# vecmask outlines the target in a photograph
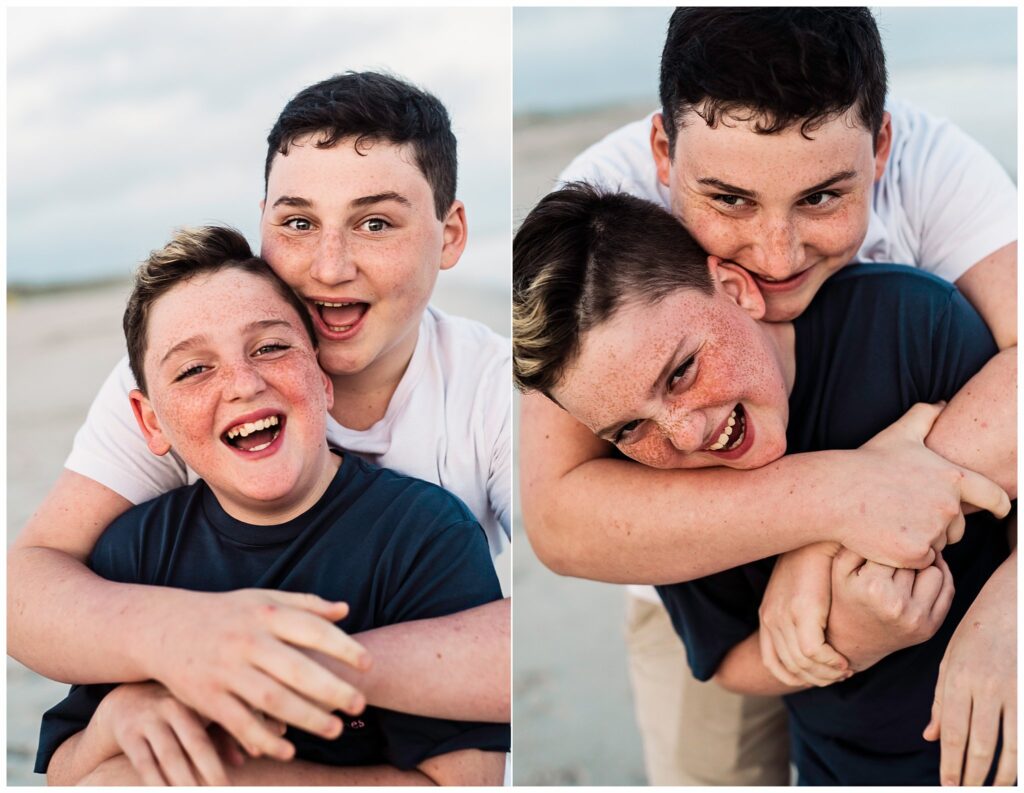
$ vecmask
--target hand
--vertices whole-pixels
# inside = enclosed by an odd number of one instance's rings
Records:
[[[952,602],[954,591],[952,576],[940,553],[936,557],[934,565],[919,571],[894,568],[868,561],[844,547],[835,558],[832,567],[832,603],[825,637],[833,647],[847,658],[853,671],[861,672],[893,652],[925,641],[933,636],[943,622]]]
[[[923,734],[928,741],[941,740],[940,778],[943,785],[982,785],[991,766],[1001,721],[1003,731],[1001,752],[994,782],[998,785],[1012,785],[1016,777],[1016,659],[1017,641],[1015,613],[1016,592],[1015,553],[992,578],[970,607],[951,638],[941,664],[931,718]]]
[[[838,472],[850,486],[849,495],[854,499],[846,510],[852,519],[849,526],[841,527],[837,541],[867,559],[892,567],[927,568],[947,543],[955,543],[962,537],[965,524],[961,503],[971,504],[1003,518],[1010,509],[1009,498],[1000,487],[981,475],[951,463],[925,447],[924,440],[944,405],[915,404],[901,419],[849,454],[857,455],[857,465],[851,470]]]
[[[229,781],[214,743],[207,731],[205,721],[194,711],[176,700],[160,683],[133,683],[120,685],[103,700],[96,712],[95,720],[105,725],[116,744],[146,785],[198,785],[193,767],[203,784],[214,786],[228,785]]]
[[[339,736],[343,722],[331,712],[337,709],[356,715],[365,707],[365,697],[353,687],[307,657],[298,648],[311,648],[361,670],[369,667],[369,653],[332,623],[347,616],[348,608],[345,603],[330,603],[314,595],[254,589],[223,593],[181,592],[178,607],[159,622],[159,640],[147,647],[146,665],[153,677],[163,683],[176,699],[224,727],[253,757],[265,754],[283,761],[293,757],[294,747],[257,717],[256,711],[304,730],[330,739]]]
[[[791,686],[824,686],[848,678],[851,674],[848,661],[825,641],[825,630],[831,603],[831,575],[833,558],[841,547],[835,543],[818,543],[778,556],[759,610],[761,628],[759,638],[762,661],[771,673],[781,682]]]

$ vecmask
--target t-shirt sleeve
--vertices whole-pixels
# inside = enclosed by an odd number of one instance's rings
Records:
[[[918,242],[918,261],[921,267],[951,282],[955,282],[977,262],[1017,238],[1017,190],[1010,177],[991,153],[951,122],[908,109],[906,121],[910,126],[909,140],[900,160],[899,188],[912,231]]]
[[[511,361],[505,358],[499,369],[489,381],[500,385],[492,402],[493,406],[488,420],[491,450],[486,485],[490,507],[507,538],[511,539],[511,499],[512,495],[511,448],[512,422],[511,385]]]
[[[76,434],[72,450],[65,463],[65,468],[87,477],[107,487],[136,505],[189,482],[189,470],[174,451],[159,457],[150,452],[136,423],[128,395],[136,386],[125,356],[116,366],[102,386],[91,406],[85,423]]]
[[[931,372],[928,385],[929,391],[925,400],[931,402],[950,399],[998,352],[998,348],[985,322],[977,311],[958,290],[951,289],[945,307],[939,314],[932,332]]]
[[[401,574],[393,577],[393,582],[383,600],[381,625],[447,615],[500,599],[501,594],[483,529],[473,520],[461,519],[429,534],[407,559]],[[508,752],[510,745],[510,730],[507,724],[443,720],[380,710],[380,724],[386,739],[388,762],[401,769],[413,768],[428,758],[464,749]]]

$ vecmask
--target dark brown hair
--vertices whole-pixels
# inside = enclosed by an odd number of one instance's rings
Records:
[[[367,71],[337,75],[300,91],[283,109],[269,135],[265,169],[265,191],[274,157],[278,154],[286,155],[290,144],[303,135],[320,134],[315,144],[319,148],[330,148],[343,138],[354,137],[357,153],[362,143],[383,140],[395,144],[410,144],[416,164],[432,188],[437,218],[443,220],[455,199],[457,176],[457,144],[446,108],[435,96],[391,75]]]
[[[704,251],[672,215],[652,203],[624,193],[605,192],[585,183],[574,183],[543,198],[524,220],[513,241],[513,369],[516,386],[523,391],[537,390],[548,395],[577,353],[582,335],[614,314],[623,303],[635,298],[653,304],[680,288],[692,288],[709,295],[714,291]]]
[[[149,310],[155,302],[177,284],[187,281],[196,275],[228,268],[238,269],[267,280],[275,289],[298,313],[315,350],[318,344],[312,320],[305,305],[288,284],[279,277],[262,258],[254,256],[244,236],[235,229],[220,225],[179,229],[168,244],[161,249],[152,251],[150,255],[137,269],[133,288],[123,318],[123,324],[131,371],[140,390],[145,394],[147,389],[143,362],[148,345],[147,327]]]
[[[875,20],[866,8],[839,7],[823,8],[677,8],[670,20],[661,60],[660,97],[671,152],[687,111],[694,111],[712,128],[725,117],[754,122],[756,132],[772,135],[798,122],[805,137],[819,125],[855,106],[862,125],[877,138],[882,123],[886,90],[886,72],[884,52]]]

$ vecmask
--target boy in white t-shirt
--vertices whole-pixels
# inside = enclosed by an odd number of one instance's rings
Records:
[[[335,396],[328,439],[379,464],[440,484],[464,499],[487,532],[493,554],[499,551],[509,534],[510,351],[506,342],[478,324],[427,308],[438,271],[454,266],[467,243],[464,205],[456,199],[456,143],[445,107],[433,96],[388,74],[345,73],[304,89],[284,109],[269,136],[261,223],[262,255],[306,303],[319,337],[319,362],[332,380]],[[371,704],[425,716],[507,722],[509,709],[509,602],[504,600],[439,619],[392,626],[358,636],[375,661],[369,671],[357,672],[326,660],[334,683],[325,690],[323,673],[312,659],[296,659],[292,646],[326,652],[336,631],[318,599],[285,604],[258,590],[209,595],[209,608],[187,607],[179,590],[104,583],[82,565],[104,527],[129,507],[193,479],[182,461],[150,456],[126,406],[132,382],[123,362],[102,387],[58,482],[18,538],[9,556],[9,653],[43,675],[73,683],[158,679],[180,701],[220,724],[253,752],[286,758],[289,745],[252,712],[254,708],[291,725],[316,732],[334,708],[345,705],[353,683]],[[104,631],[107,614],[123,615],[123,631]],[[245,301],[245,294],[231,294],[224,300]]]
[[[956,284],[987,322],[1002,351],[969,384],[971,397],[980,401],[1011,398],[1016,377],[1016,196],[1012,183],[990,155],[957,130],[897,103],[885,108],[885,57],[874,21],[867,9],[694,9],[677,9],[670,23],[661,66],[662,112],[619,130],[581,154],[560,176],[646,197],[671,209],[707,251],[747,268],[765,296],[768,320],[785,321],[799,315],[828,275],[856,258],[926,265]],[[559,573],[622,583],[673,583],[805,545],[816,539],[879,532],[894,524],[920,533],[914,547],[878,547],[875,561],[903,567],[926,566],[949,518],[928,509],[930,479],[910,462],[911,447],[878,455],[864,451],[794,456],[747,479],[743,498],[698,499],[709,492],[733,492],[711,475],[648,471],[626,461],[608,459],[611,449],[547,399],[528,395],[523,400],[520,460],[530,460],[530,475],[523,477],[523,515],[530,540],[541,559]],[[764,699],[723,696],[680,671],[685,661],[663,609],[640,596],[630,603],[631,667],[650,781],[659,784],[787,784],[789,777],[781,706]],[[968,716],[959,705],[940,714],[945,773],[958,780]],[[976,692],[989,674],[980,647],[964,635],[949,646],[963,664],[958,683]],[[792,674],[838,662],[826,645],[804,640],[786,668]],[[809,609],[790,597],[786,636],[794,646],[821,617],[821,603]],[[787,495],[796,488],[819,496],[799,506]],[[695,737],[706,734],[706,714],[716,715],[715,742]],[[970,442],[971,420],[966,413],[959,425],[964,445]],[[1006,460],[1006,481],[1013,480],[1015,461]],[[784,619],[767,612],[765,622]]]

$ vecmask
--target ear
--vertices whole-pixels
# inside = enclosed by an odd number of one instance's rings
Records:
[[[708,256],[708,262],[709,270],[715,283],[716,291],[722,292],[755,320],[763,319],[765,312],[765,302],[759,288],[750,273],[740,265],[727,261],[715,256]]]
[[[875,170],[874,181],[878,181],[882,177],[891,151],[892,139],[892,133],[891,116],[889,112],[885,112],[883,116],[883,121],[880,129],[875,141]]]
[[[652,119],[652,126],[650,136],[650,144],[652,153],[656,166],[657,178],[662,185],[668,187],[671,163],[671,156],[669,150],[669,140],[664,128],[663,114],[657,112]]]
[[[158,456],[163,456],[170,451],[171,445],[161,430],[158,419],[149,399],[138,389],[133,389],[129,395],[135,418],[151,452]]]
[[[444,219],[443,236],[444,246],[442,250],[441,264],[440,269],[444,270],[449,269],[455,265],[460,257],[467,243],[468,231],[464,205],[461,201],[455,200]]]
[[[323,379],[325,390],[325,395],[326,409],[328,412],[333,408],[334,402],[333,380],[321,369],[321,375]]]

